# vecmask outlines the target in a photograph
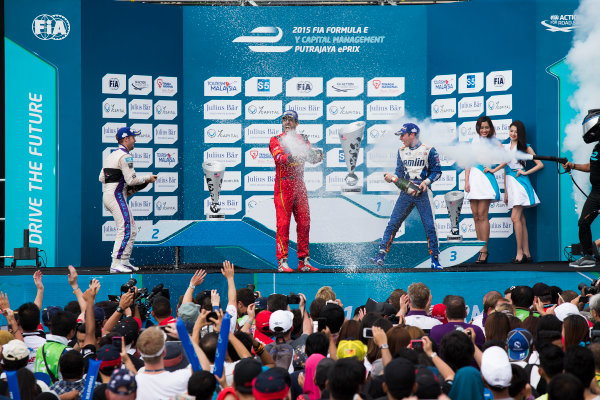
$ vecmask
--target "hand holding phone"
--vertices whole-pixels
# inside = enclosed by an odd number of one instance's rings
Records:
[[[373,333],[372,328],[364,328],[363,331],[363,337],[366,338],[373,338]]]
[[[410,348],[411,348],[416,351],[422,351],[423,349],[423,340],[421,339],[410,340]]]

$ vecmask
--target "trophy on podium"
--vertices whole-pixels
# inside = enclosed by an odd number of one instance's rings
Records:
[[[341,191],[349,193],[362,193],[362,186],[358,185],[359,178],[354,172],[358,161],[358,157],[366,123],[362,121],[357,121],[342,127],[339,131],[340,142],[343,150],[348,173],[345,179],[345,185],[341,185]]]
[[[460,191],[450,191],[444,195],[446,205],[450,219],[451,229],[451,233],[447,237],[447,242],[461,242],[463,238],[459,231],[459,219],[463,203],[464,193]]]
[[[204,162],[202,165],[209,192],[211,197],[211,204],[209,207],[210,212],[207,215],[207,219],[212,220],[210,219],[222,220],[225,216],[220,211],[219,199],[222,181],[225,169],[224,164],[217,162]]]

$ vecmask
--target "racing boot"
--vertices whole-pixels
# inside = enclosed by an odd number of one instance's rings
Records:
[[[131,272],[134,272],[139,271],[139,268],[132,265],[129,259],[125,260],[122,260],[122,265],[126,267],[127,268],[129,268]]]
[[[438,270],[442,270],[443,268],[440,263],[439,260],[438,256],[432,256],[431,259],[431,269]]]
[[[131,270],[123,264],[121,259],[116,259],[115,257],[112,262],[110,269],[110,273],[131,273]]]
[[[370,259],[370,262],[380,267],[383,267],[384,265],[386,254],[386,252],[382,250],[380,250],[378,254],[373,258]]]
[[[292,272],[294,271],[290,268],[289,267],[287,262],[287,258],[283,258],[278,260],[278,272],[282,272],[287,273]]]
[[[310,263],[310,257],[306,257],[302,259],[299,259],[299,263],[298,268],[299,272],[314,272],[319,271],[317,268],[313,267]]]
[[[596,265],[596,259],[591,255],[584,255],[584,256],[577,260],[569,264],[570,267],[579,268],[595,267]]]

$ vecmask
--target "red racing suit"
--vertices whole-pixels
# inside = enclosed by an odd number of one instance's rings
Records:
[[[288,257],[289,232],[291,215],[293,214],[297,225],[297,255],[300,260],[309,256],[309,244],[310,216],[307,192],[304,182],[304,158],[291,155],[290,145],[294,148],[294,154],[305,153],[310,149],[310,143],[305,136],[285,132],[270,139],[270,151],[274,159],[276,167],[276,172],[274,190],[274,201],[276,213],[276,222],[277,228],[276,239],[277,243],[276,254],[278,260]]]

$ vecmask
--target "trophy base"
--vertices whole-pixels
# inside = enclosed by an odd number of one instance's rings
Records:
[[[362,186],[342,186],[341,188],[341,192],[344,193],[362,193],[363,189]]]
[[[225,219],[225,215],[223,214],[209,214],[206,216],[207,220],[223,220]]]
[[[448,235],[447,238],[447,242],[462,242],[463,240],[463,236],[461,235]]]

